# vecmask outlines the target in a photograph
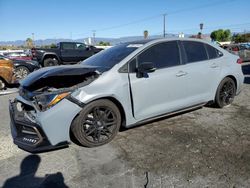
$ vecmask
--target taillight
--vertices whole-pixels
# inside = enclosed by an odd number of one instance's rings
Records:
[[[244,61],[240,58],[238,59],[237,60],[237,64],[242,64],[243,62]]]

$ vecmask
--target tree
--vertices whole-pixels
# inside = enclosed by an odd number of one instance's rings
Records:
[[[33,45],[33,40],[31,38],[27,38],[26,40],[26,44],[28,47],[32,47]]]
[[[232,38],[232,41],[236,42],[235,43],[250,42],[250,33],[245,33],[247,34],[234,34]]]
[[[144,39],[147,39],[148,37],[148,31],[146,30],[144,30],[143,35],[144,35]]]
[[[198,31],[197,38],[202,39],[202,34],[203,33],[199,32]]]
[[[96,45],[99,46],[110,46],[111,45],[110,42],[107,42],[101,41]]]
[[[52,43],[50,46],[50,48],[56,48],[57,47],[56,44]]]
[[[212,40],[222,42],[229,41],[231,37],[231,32],[228,28],[227,30],[219,29],[220,30],[216,30],[211,33],[210,36]]]

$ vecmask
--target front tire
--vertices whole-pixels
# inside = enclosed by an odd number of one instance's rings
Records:
[[[0,91],[5,89],[6,85],[4,81],[0,78]]]
[[[46,67],[53,66],[57,66],[58,64],[58,60],[54,58],[48,58],[44,60],[43,66]]]
[[[90,103],[83,108],[79,115],[75,120],[71,128],[73,134],[79,143],[84,146],[89,147],[94,147],[103,145],[111,141],[115,136],[118,132],[121,124],[121,116],[120,112],[118,108],[114,103],[109,100],[105,99],[101,99]]]
[[[24,66],[20,66],[16,68],[14,72],[14,74],[18,81],[19,80],[24,79],[30,72],[28,68]]]
[[[236,85],[233,79],[227,77],[223,79],[218,87],[215,98],[215,105],[220,108],[222,108],[226,106],[229,106],[233,101],[236,94]]]

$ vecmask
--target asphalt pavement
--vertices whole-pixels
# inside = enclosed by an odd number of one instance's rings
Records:
[[[231,106],[221,109],[207,107],[191,112],[169,118],[159,120],[143,126],[133,128],[120,132],[112,142],[106,145],[95,148],[87,148],[72,144],[67,148],[50,152],[33,155],[19,149],[13,144],[10,134],[8,108],[8,100],[13,98],[17,95],[16,93],[0,96],[0,136],[1,140],[0,151],[0,186],[7,187],[76,187],[101,188],[106,187],[110,188],[165,187],[249,187],[250,181],[250,81],[248,76],[245,81],[244,89]],[[250,65],[245,65],[243,68],[246,75],[250,74]]]

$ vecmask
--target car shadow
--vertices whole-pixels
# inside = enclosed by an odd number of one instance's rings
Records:
[[[181,112],[179,112],[169,115],[166,114],[166,115],[162,117],[158,117],[157,119],[157,117],[151,120],[147,121],[132,125],[131,127],[127,128],[125,126],[121,126],[119,131],[121,132],[126,131],[130,129],[137,128],[151,123],[164,120],[167,119],[174,118],[174,117],[188,113],[201,109],[203,107],[198,107],[193,109],[192,109]],[[211,106],[206,106],[209,107]]]
[[[37,155],[29,155],[23,159],[21,164],[20,167],[20,174],[17,175],[6,180],[3,186],[3,188],[12,188],[16,187],[23,188],[37,187],[46,188],[65,188],[69,187],[64,183],[64,178],[62,173],[58,172],[54,174],[46,174],[45,177],[36,177],[35,174],[38,168],[41,161],[41,158]]]

